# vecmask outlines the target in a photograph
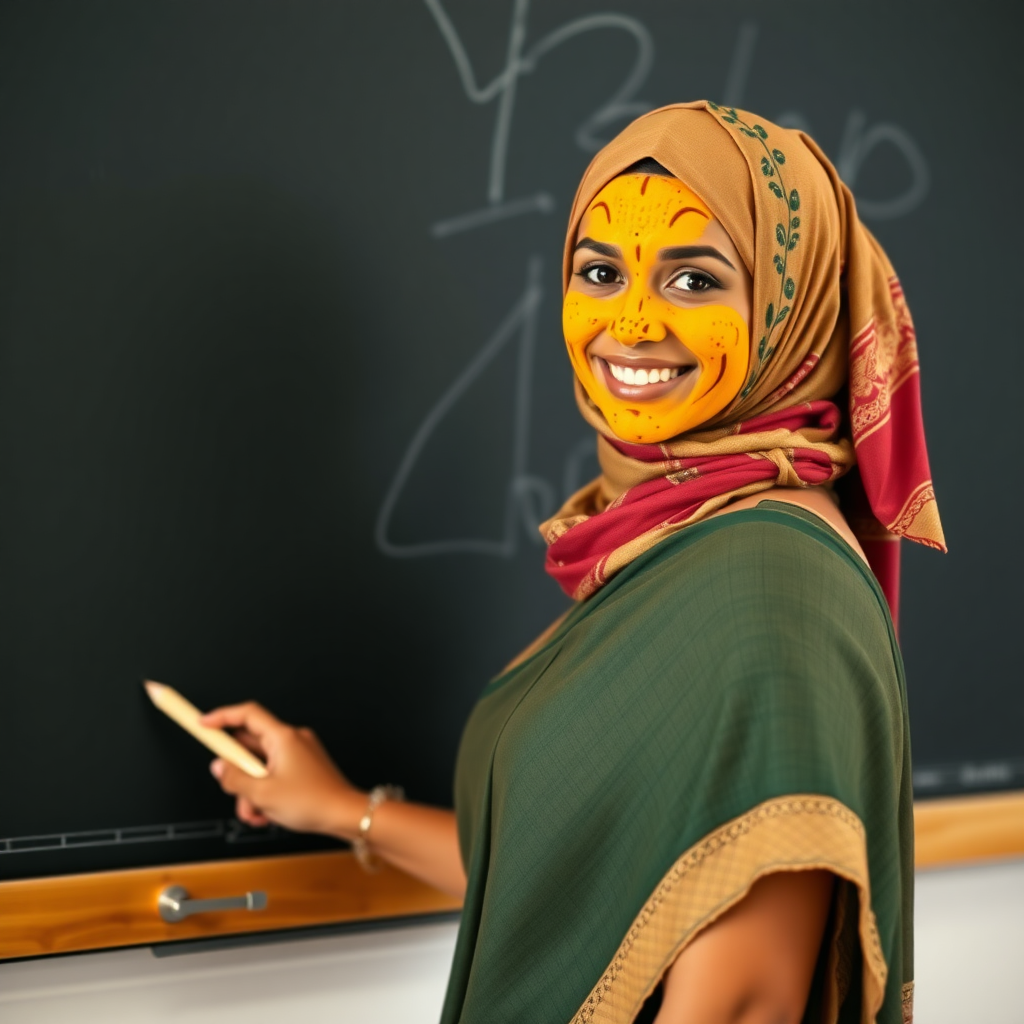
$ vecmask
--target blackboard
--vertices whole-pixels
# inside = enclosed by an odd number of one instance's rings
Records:
[[[641,110],[704,95],[809,129],[833,157],[900,272],[918,326],[932,464],[951,554],[905,549],[902,637],[910,684],[918,795],[1018,787],[1024,784],[1023,695],[1016,655],[1022,569],[1016,512],[1016,382],[1024,378],[1019,331],[1021,133],[1013,109],[1022,93],[1019,4],[755,3],[559,0],[376,0],[372,3],[177,0],[57,2],[3,4],[0,30],[0,879],[321,848],[327,840],[242,829],[207,773],[208,754],[144,700],[143,676],[171,683],[202,707],[253,696],[290,721],[313,725],[356,783],[401,782],[413,798],[448,804],[459,728],[483,683],[567,604],[544,572],[536,524],[595,469],[592,437],[575,410],[559,324],[559,252],[570,199],[591,151]]]

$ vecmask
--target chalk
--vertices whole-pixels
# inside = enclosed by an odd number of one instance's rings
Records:
[[[263,778],[269,775],[266,766],[252,753],[225,731],[204,726],[199,721],[202,713],[198,709],[171,687],[158,682],[146,680],[144,686],[154,705],[217,755],[254,777]]]

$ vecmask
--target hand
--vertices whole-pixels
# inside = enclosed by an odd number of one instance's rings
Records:
[[[366,794],[353,787],[335,765],[311,729],[294,727],[281,721],[257,703],[249,702],[217,709],[203,716],[200,722],[210,728],[229,728],[241,743],[266,761],[269,775],[262,779],[255,778],[219,757],[211,763],[211,770],[225,792],[236,796],[236,814],[241,821],[252,826],[265,826],[273,822],[295,831],[322,833],[350,839],[357,831],[359,818],[366,806]]]

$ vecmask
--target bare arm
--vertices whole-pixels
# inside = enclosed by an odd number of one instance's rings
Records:
[[[663,1002],[655,1024],[797,1024],[803,1016],[824,931],[832,895],[834,876],[825,870],[776,872],[757,881],[745,898],[705,930],[682,951],[665,976]]]
[[[296,831],[317,832],[350,841],[357,836],[359,822],[367,808],[368,794],[353,786],[338,769],[311,730],[284,724],[260,705],[251,702],[217,709],[201,719],[209,727],[232,729],[237,739],[266,760],[269,776],[258,780],[219,758],[210,767],[226,793],[236,796],[236,813],[241,821],[257,827],[275,823]],[[461,897],[467,885],[458,843],[454,812],[425,805],[387,801],[375,810],[368,838],[373,853],[439,889]]]

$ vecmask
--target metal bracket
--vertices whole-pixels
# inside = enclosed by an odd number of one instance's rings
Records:
[[[178,922],[194,914],[230,910],[244,910],[253,911],[265,909],[268,903],[266,893],[259,891],[247,892],[242,896],[207,899],[189,899],[187,890],[181,886],[175,885],[164,889],[158,896],[158,911],[163,920],[170,923]]]

